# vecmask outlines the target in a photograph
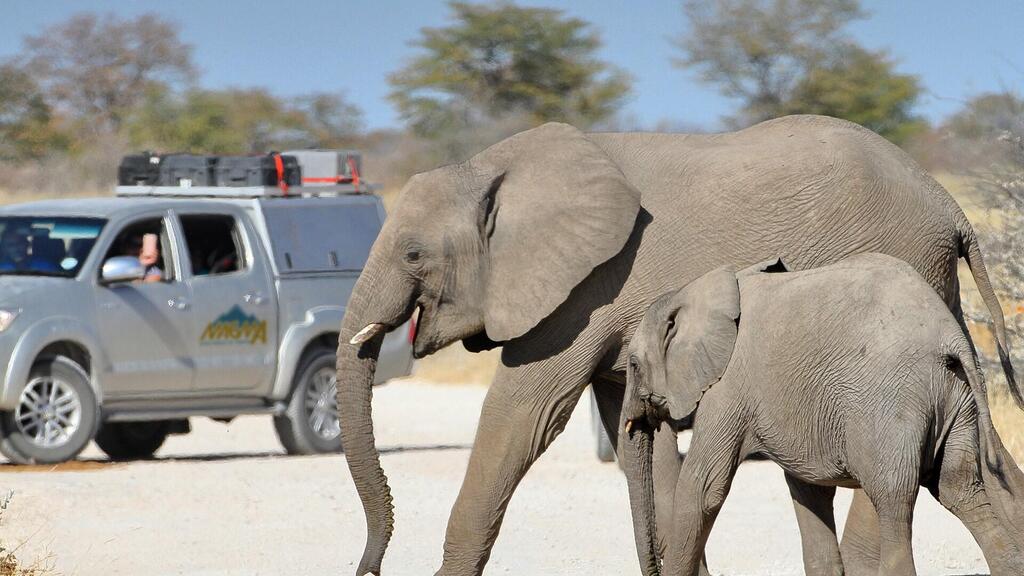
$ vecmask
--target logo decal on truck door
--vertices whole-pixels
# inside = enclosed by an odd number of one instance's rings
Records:
[[[264,344],[267,340],[267,322],[252,315],[247,315],[237,304],[227,312],[208,324],[200,337],[201,344]]]

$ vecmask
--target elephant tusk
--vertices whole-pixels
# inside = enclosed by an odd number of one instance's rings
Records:
[[[625,430],[627,434],[630,433],[633,424],[633,420],[627,420],[625,424]]]
[[[377,323],[373,323],[366,326],[350,339],[350,344],[359,345],[369,341],[383,331],[387,327],[383,324]]]

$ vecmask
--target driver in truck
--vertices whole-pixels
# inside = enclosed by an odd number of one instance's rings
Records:
[[[157,265],[160,261],[159,240],[158,235],[153,233],[148,233],[140,235],[133,235],[126,240],[125,255],[137,257],[146,271],[141,281],[145,283],[158,282],[163,280],[163,270]]]

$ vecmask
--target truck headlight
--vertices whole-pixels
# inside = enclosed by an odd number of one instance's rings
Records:
[[[0,309],[0,332],[4,331],[11,325],[18,315],[18,311],[6,310]]]

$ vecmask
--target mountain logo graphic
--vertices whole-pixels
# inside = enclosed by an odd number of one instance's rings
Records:
[[[255,316],[246,314],[237,304],[227,312],[208,324],[202,334],[200,340],[201,344],[248,344],[252,345],[267,343],[267,321],[259,319]]]

